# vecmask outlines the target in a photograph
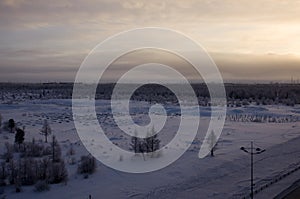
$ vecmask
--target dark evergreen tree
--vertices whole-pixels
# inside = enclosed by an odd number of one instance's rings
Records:
[[[8,124],[9,129],[10,127],[10,131],[12,134],[15,127],[15,121],[13,119],[9,119]]]
[[[20,146],[23,142],[24,140],[25,132],[21,129],[18,128],[15,135],[15,143],[19,144],[19,148]]]

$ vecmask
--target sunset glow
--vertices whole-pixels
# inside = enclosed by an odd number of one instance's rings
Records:
[[[77,70],[85,57],[96,45],[108,37],[128,29],[152,26],[174,29],[183,33],[192,38],[206,48],[219,67],[226,81],[289,81],[293,75],[295,79],[300,78],[300,1],[292,0],[288,1],[270,0],[257,3],[243,0],[239,1],[227,0],[223,1],[205,0],[198,1],[192,0],[187,2],[179,1],[118,1],[112,0],[92,1],[71,1],[67,0],[47,2],[35,0],[31,1],[15,0],[5,0],[0,2],[0,64],[1,72],[0,77],[1,81],[23,81],[27,82],[52,81],[73,81]]]

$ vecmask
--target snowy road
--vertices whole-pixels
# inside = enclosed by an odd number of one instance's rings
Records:
[[[143,197],[148,198],[206,198],[241,198],[249,196],[250,174],[250,157],[241,153],[241,156],[232,161],[226,162],[214,168],[208,170],[192,178],[186,180],[177,184],[167,186],[154,189]],[[255,186],[254,190],[258,190],[281,176],[283,182],[285,173],[287,173],[300,166],[300,149],[299,145],[300,141],[300,137],[287,142],[268,148],[266,152],[255,157],[254,162],[254,179]],[[257,193],[255,197],[262,198],[266,198],[264,192],[267,192],[273,185],[277,189],[272,191],[272,193],[268,193],[269,198],[276,196],[279,193],[285,188],[284,186],[278,187],[275,186],[281,182],[279,181],[271,185],[270,185],[260,192]],[[296,178],[300,178],[300,172],[298,170],[290,174],[292,176],[296,176]],[[290,182],[284,182],[288,184],[293,182],[291,177]]]

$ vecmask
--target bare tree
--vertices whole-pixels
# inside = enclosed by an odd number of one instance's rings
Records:
[[[48,173],[49,165],[50,163],[49,158],[44,158],[41,160],[40,169],[39,169],[41,172],[41,179],[44,180],[48,180]]]
[[[3,157],[7,163],[11,161],[9,160],[12,160],[13,156],[13,146],[7,142],[5,142],[5,152],[3,156]]]
[[[50,125],[49,125],[47,120],[44,120],[44,122],[41,132],[41,134],[45,136],[45,141],[47,144],[47,139],[50,134],[51,134],[51,129]]]
[[[134,150],[135,153],[141,153],[142,155],[145,160],[144,153],[149,153],[153,156],[156,151],[160,148],[160,141],[158,138],[158,136],[155,131],[154,126],[153,126],[151,130],[147,132],[147,137],[145,138],[138,138],[137,135],[137,131],[134,132],[134,135],[136,135],[132,137],[130,147],[131,145],[131,150]]]
[[[7,176],[7,173],[6,166],[5,162],[1,162],[0,167],[0,186],[5,186],[6,184],[5,180]]]
[[[155,131],[154,126],[152,126],[152,128],[150,132],[150,137],[146,138],[146,142],[148,146],[148,152],[154,152],[160,148],[160,139],[159,141],[158,136]]]
[[[52,161],[55,162],[60,162],[61,160],[61,149],[59,145],[57,140],[56,139],[54,135],[52,137]]]
[[[52,162],[51,165],[49,173],[50,173],[49,179],[50,183],[55,184],[59,183],[64,182],[66,183],[68,179],[68,173],[65,167],[65,164],[63,160],[59,162]]]
[[[8,166],[9,172],[9,180],[10,184],[15,184],[15,181],[17,172],[17,168],[13,159],[12,158],[9,162]]]
[[[132,151],[133,149],[134,153],[138,153],[139,151],[139,140],[137,136],[137,132],[135,129],[134,134],[134,136],[132,136],[131,141],[131,146],[130,144]]]
[[[217,142],[217,139],[215,134],[214,131],[212,131],[209,136],[207,141],[208,141],[209,146],[212,158],[214,155],[214,153]]]
[[[2,122],[2,118],[3,120],[1,113],[0,116],[0,131],[1,133]]]

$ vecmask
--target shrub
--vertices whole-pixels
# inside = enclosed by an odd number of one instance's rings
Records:
[[[78,173],[83,174],[91,174],[95,172],[96,166],[96,162],[94,157],[90,155],[86,156],[82,156],[81,159],[80,164],[78,166]]]
[[[39,192],[48,191],[50,188],[47,182],[45,181],[38,181],[35,185],[35,189],[33,189],[37,192]]]

